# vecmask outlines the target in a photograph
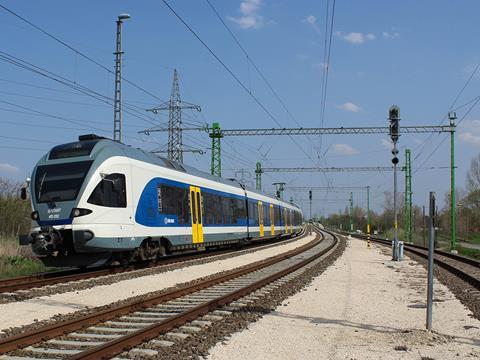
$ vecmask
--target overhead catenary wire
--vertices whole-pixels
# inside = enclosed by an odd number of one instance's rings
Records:
[[[480,63],[478,63],[471,73],[470,75],[458,92],[449,108],[448,112],[442,117],[441,121],[440,121],[439,125],[442,125],[447,118],[449,113],[455,105],[465,90],[468,86],[480,67]],[[422,154],[425,148],[427,143],[433,138],[433,134],[430,134],[416,149],[422,148],[421,149],[415,157],[414,160],[417,160]],[[428,156],[431,157],[431,155]]]
[[[83,94],[102,102],[109,104],[113,101],[111,97],[107,96],[69,79],[53,72],[38,66],[12,55],[0,50],[0,60],[1,60],[24,69],[32,72],[75,90]],[[151,124],[156,124],[155,120],[144,113],[137,110],[138,106],[132,106],[124,103],[123,108],[124,112],[134,117]]]
[[[254,101],[267,115],[271,120],[281,127],[280,123],[277,119],[256,96],[239,78],[225,63],[192,28],[173,8],[166,0],[161,0],[165,5],[171,12],[195,37],[207,50],[235,81]],[[293,137],[290,137],[294,143],[307,157],[312,158],[297,142]]]
[[[447,134],[444,138],[434,149],[421,164],[420,167],[424,165],[436,152],[440,147],[440,146],[451,136]],[[458,120],[457,126],[461,124],[463,121],[473,109],[480,101],[480,97],[478,97],[476,101],[472,103],[470,107],[465,113],[459,121]],[[415,173],[419,170],[417,170],[413,172]]]
[[[68,118],[61,116],[48,113],[41,111],[28,107],[11,102],[10,101],[0,100],[0,102],[26,111],[26,114],[37,116],[41,116],[58,120],[74,124],[76,125],[85,126],[85,123],[94,123],[96,122],[86,120],[74,119]],[[86,125],[89,127],[89,130],[93,129],[102,133],[110,133],[110,131],[105,129],[90,125]],[[126,136],[126,138],[133,139],[137,141],[144,142],[149,142],[135,136]]]

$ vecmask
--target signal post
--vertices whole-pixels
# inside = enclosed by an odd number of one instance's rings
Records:
[[[392,257],[394,261],[400,261],[399,251],[398,230],[397,187],[397,166],[399,162],[398,156],[397,142],[400,136],[399,132],[400,110],[398,106],[392,105],[389,110],[389,117],[390,125],[389,129],[391,139],[393,143],[392,155],[393,155],[392,161],[394,168],[394,234],[394,239],[393,252]]]

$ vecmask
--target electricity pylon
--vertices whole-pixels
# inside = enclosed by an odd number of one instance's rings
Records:
[[[147,110],[156,114],[160,111],[168,110],[169,114],[168,127],[168,134],[167,155],[168,159],[182,163],[183,163],[183,153],[188,151],[193,152],[200,152],[197,150],[187,150],[183,148],[182,130],[183,132],[182,123],[182,110],[190,109],[191,110],[201,111],[200,106],[186,102],[181,100],[177,70],[174,69],[172,89],[171,92],[170,100],[161,104],[157,107]],[[147,133],[155,131],[160,131],[162,130],[154,128],[145,130],[144,133]],[[155,150],[152,152],[163,152],[160,150]]]

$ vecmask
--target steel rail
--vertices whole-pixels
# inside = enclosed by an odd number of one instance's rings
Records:
[[[132,271],[164,266],[225,254],[236,251],[231,249],[224,249],[222,250],[217,250],[200,253],[189,254],[189,253],[173,255],[154,261],[145,261],[134,264],[127,267],[117,266],[103,266],[95,268],[79,269],[73,269],[51,272],[44,272],[39,274],[0,280],[0,293],[13,292],[20,290],[26,290],[40,287],[48,285],[53,285],[103,276],[123,273]],[[273,242],[277,239],[272,239],[262,242],[255,241],[245,247],[252,248]]]
[[[227,274],[220,274],[210,279],[201,281],[192,285],[181,286],[159,295],[146,296],[142,299],[107,309],[75,319],[64,321],[22,333],[6,338],[0,339],[0,354],[2,354],[69,333],[82,328],[93,325],[152,306],[195,292],[232,279],[271,265],[294,256],[315,246],[321,241],[318,235],[313,241],[300,247],[279,255],[253,263],[237,271]],[[304,233],[300,238],[306,237]]]
[[[157,337],[161,334],[195,319],[208,313],[220,307],[247,295],[256,290],[267,285],[276,280],[303,267],[331,250],[337,243],[337,239],[332,235],[334,239],[331,245],[315,254],[291,266],[251,284],[207,302],[157,323],[101,345],[97,346],[67,358],[70,360],[92,360],[109,358],[119,354],[133,347]]]

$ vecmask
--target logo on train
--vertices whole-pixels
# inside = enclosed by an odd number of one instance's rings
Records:
[[[165,225],[169,224],[173,224],[175,222],[174,219],[170,219],[166,217],[165,216],[164,221]]]

